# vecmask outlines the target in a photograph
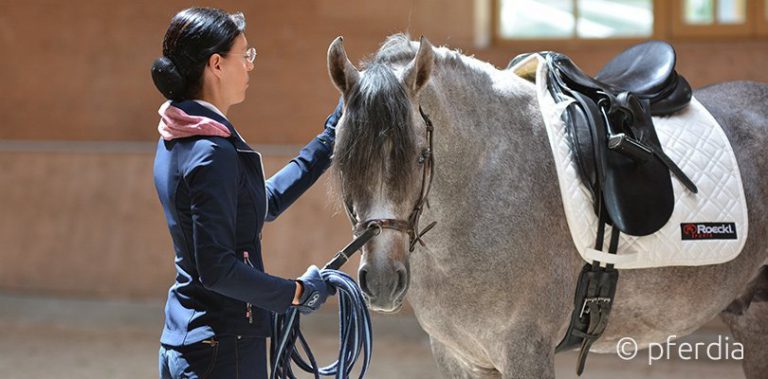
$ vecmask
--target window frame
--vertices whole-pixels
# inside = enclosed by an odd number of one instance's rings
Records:
[[[763,37],[768,36],[768,0],[757,0],[753,6],[754,10],[753,14],[755,19],[755,31],[757,36],[761,36]]]
[[[671,41],[697,40],[706,39],[711,40],[760,39],[768,36],[768,18],[765,13],[768,6],[768,0],[747,0],[747,16],[744,24],[736,25],[723,24],[705,25],[693,25],[685,24],[683,20],[683,5],[685,0],[652,0],[654,21],[651,35],[643,37],[589,38],[573,36],[566,38],[546,38],[512,39],[502,37],[500,31],[500,16],[501,0],[492,0],[491,9],[491,42],[494,46],[539,49],[543,46],[552,49],[564,49],[600,46],[625,46],[651,39],[663,39]],[[716,5],[720,0],[715,0]]]

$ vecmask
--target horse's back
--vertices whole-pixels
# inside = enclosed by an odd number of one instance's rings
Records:
[[[751,81],[733,81],[709,85],[694,91],[694,95],[712,114],[718,121],[727,133],[735,132],[734,127],[743,128],[744,133],[753,133],[759,136],[766,136],[765,132],[768,127],[765,122],[768,117],[768,83],[763,83]],[[734,126],[734,121],[739,124]]]
[[[760,226],[752,221],[753,215],[760,214],[765,214],[766,184],[764,178],[768,172],[768,157],[765,153],[768,142],[768,83],[763,83],[748,81],[734,81],[710,85],[694,91],[694,95],[705,107],[718,122],[724,131],[733,147],[739,166],[744,183],[745,192],[750,210],[750,229]]]

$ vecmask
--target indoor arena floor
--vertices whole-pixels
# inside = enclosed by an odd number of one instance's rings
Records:
[[[0,378],[8,379],[67,378],[157,378],[158,338],[162,321],[162,303],[156,302],[102,301],[36,297],[0,294]],[[441,377],[432,358],[427,337],[410,314],[396,315],[374,315],[374,354],[368,378],[427,379]],[[739,361],[729,360],[659,360],[648,366],[647,356],[641,352],[634,360],[624,361],[614,354],[608,355],[591,354],[583,378],[605,379],[668,378],[690,378],[699,379],[744,378]],[[330,306],[326,311],[303,318],[302,326],[312,346],[322,362],[330,362],[336,353],[338,326],[337,316]],[[575,371],[576,353],[571,352],[557,355],[556,370],[558,378],[576,378]],[[718,335],[728,335],[721,324],[713,322],[693,336],[686,338],[691,341],[710,341]]]

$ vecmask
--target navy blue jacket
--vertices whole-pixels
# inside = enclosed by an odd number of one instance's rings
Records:
[[[330,164],[333,136],[327,131],[311,141],[289,164],[265,182],[261,156],[244,142],[231,124],[222,116],[193,101],[171,103],[191,115],[208,117],[227,126],[233,136],[228,138],[199,136],[165,141],[161,138],[157,147],[154,168],[154,180],[172,238],[175,252],[176,280],[169,290],[165,311],[165,322],[160,343],[173,346],[187,345],[218,335],[246,335],[267,337],[270,332],[270,312],[283,313],[289,308],[295,293],[295,281],[265,274],[261,253],[261,233],[264,222],[274,220],[317,180]],[[246,317],[247,303],[253,304],[251,317]],[[248,252],[250,262],[245,261],[243,252]]]

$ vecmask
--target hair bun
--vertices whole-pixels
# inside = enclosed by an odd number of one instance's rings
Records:
[[[175,64],[167,56],[162,56],[154,61],[151,70],[152,78],[157,89],[168,99],[173,100],[177,100],[182,98],[185,92],[187,84]]]

